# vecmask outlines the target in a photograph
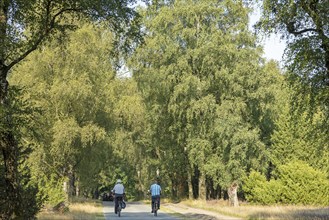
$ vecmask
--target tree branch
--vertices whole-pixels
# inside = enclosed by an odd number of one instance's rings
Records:
[[[48,25],[48,20],[47,18],[46,26],[44,31],[35,41],[30,48],[26,50],[23,54],[14,60],[7,66],[7,70],[11,69],[12,67],[21,61],[26,57],[32,52],[38,48],[38,47],[41,43],[50,33],[54,28],[55,26],[57,16],[58,17],[66,12],[72,11],[75,12],[81,12],[82,10],[83,9],[73,8],[66,8],[68,9],[63,9],[61,10],[53,16],[51,20]],[[50,12],[49,8],[47,6],[47,17],[49,16]]]
[[[313,32],[318,32],[318,30],[313,28],[306,28],[308,29],[299,30],[301,31],[296,31],[289,29],[288,28],[288,32],[291,34],[294,34],[295,36],[298,35],[308,32],[315,31]]]

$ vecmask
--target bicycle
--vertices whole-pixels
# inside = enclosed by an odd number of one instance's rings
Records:
[[[122,198],[118,199],[118,204],[117,211],[118,217],[121,217],[122,203]]]
[[[159,197],[157,197],[154,202],[153,213],[154,211],[154,216],[157,216],[157,212],[159,208]]]

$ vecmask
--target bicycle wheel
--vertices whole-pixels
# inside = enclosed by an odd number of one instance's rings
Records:
[[[154,216],[157,216],[158,206],[158,201],[155,201],[154,206]]]
[[[117,210],[119,218],[120,216],[121,218],[121,210],[122,204],[121,206],[121,201],[119,201]]]

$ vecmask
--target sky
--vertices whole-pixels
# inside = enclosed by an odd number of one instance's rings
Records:
[[[286,45],[282,40],[280,40],[279,36],[273,35],[271,37],[266,39],[264,42],[264,50],[265,54],[264,54],[267,59],[274,59],[278,61],[280,61],[282,60],[282,56]]]
[[[269,60],[272,59],[279,61],[283,60],[282,59],[282,56],[286,45],[284,41],[280,39],[280,36],[278,35],[274,35],[274,34],[269,37],[265,38],[262,42],[262,44],[264,47],[264,57]],[[255,12],[251,14],[250,19],[250,26],[249,24],[250,29],[252,29],[252,25],[256,23],[258,20],[260,16],[260,14],[259,10],[256,10]]]

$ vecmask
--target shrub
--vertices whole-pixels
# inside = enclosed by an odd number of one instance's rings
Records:
[[[281,190],[282,192],[282,185],[278,182],[274,180],[272,180],[268,182],[265,177],[260,173],[256,171],[252,171],[249,176],[249,177],[244,179],[244,183],[242,187],[243,190],[245,194],[247,201],[258,204],[274,204],[278,202],[280,195]]]
[[[287,204],[322,205],[329,205],[329,181],[326,177],[325,173],[314,169],[304,162],[299,161],[295,161],[279,167],[276,175],[275,175],[284,187],[281,196],[282,203]]]
[[[62,186],[63,181],[60,179],[54,174],[50,174],[50,176],[48,177],[44,176],[37,181],[39,181],[40,195],[46,202],[49,205],[54,206],[61,202],[66,200],[66,196],[64,191],[63,190],[63,184]]]
[[[248,177],[244,179],[242,188],[245,194],[247,201],[260,204],[273,204],[277,203],[290,204],[317,205],[329,205],[329,181],[326,177],[325,173],[314,169],[304,162],[296,161],[278,167],[277,171],[274,173],[273,178],[269,182],[260,172],[252,171]]]

